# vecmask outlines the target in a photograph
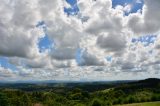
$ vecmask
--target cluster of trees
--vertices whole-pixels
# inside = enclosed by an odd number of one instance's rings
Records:
[[[33,106],[36,104],[40,104],[43,106],[110,106],[118,104],[138,103],[141,102],[160,101],[160,84],[159,80],[154,81],[148,80],[150,81],[144,81],[129,83],[124,83],[118,86],[107,88],[103,90],[98,90],[98,86],[93,86],[95,87],[94,89],[96,90],[92,91],[88,90],[90,86],[85,86],[84,85],[85,89],[81,89],[83,88],[78,86],[74,87],[65,87],[60,89],[56,87],[52,89],[46,90],[35,91],[35,90],[32,91],[31,87],[27,88],[30,89],[26,91],[18,89],[11,89],[1,88],[0,91],[0,106]],[[26,87],[25,85],[25,89],[27,89]],[[103,86],[106,87],[106,86],[107,85]],[[101,88],[103,88],[102,85]]]
[[[160,100],[160,90],[156,89],[141,89],[130,91],[130,92],[118,89],[108,89],[99,91],[91,92],[84,91],[78,88],[77,88],[73,90],[65,93],[66,94],[58,94],[51,91],[28,92],[17,90],[5,90],[7,89],[0,90],[0,106],[34,106],[34,104],[38,103],[43,105],[46,106],[111,106],[117,104],[137,103],[139,102],[158,101]]]
[[[138,90],[126,93],[125,91],[121,90],[113,90],[102,92],[97,92],[93,94],[94,99],[97,98],[96,100],[98,100],[101,105],[102,106],[110,106],[118,104],[123,104],[138,103],[143,102],[158,101],[160,100],[160,91],[158,92],[153,92],[152,90],[148,89],[140,89]]]

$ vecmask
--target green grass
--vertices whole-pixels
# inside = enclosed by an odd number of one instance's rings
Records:
[[[118,106],[160,106],[160,101],[156,102],[151,102],[139,103],[128,104],[122,105],[115,105]]]

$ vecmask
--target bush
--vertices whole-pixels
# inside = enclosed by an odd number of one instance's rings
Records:
[[[159,101],[160,99],[160,95],[158,95],[154,94],[151,99],[153,101]]]
[[[135,103],[136,102],[136,98],[132,96],[130,96],[129,99],[129,101],[127,102],[131,103]]]
[[[2,93],[0,93],[0,106],[8,106],[9,105],[9,101],[6,95]]]
[[[112,102],[111,101],[107,101],[105,104],[105,106],[112,106]]]
[[[92,106],[102,106],[102,102],[98,99],[94,99],[92,103]]]

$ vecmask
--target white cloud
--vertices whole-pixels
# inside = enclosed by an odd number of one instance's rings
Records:
[[[132,9],[132,5],[130,4],[126,4],[128,5],[124,6],[123,11],[127,13],[129,13]]]
[[[142,3],[142,0],[136,0],[136,3]]]
[[[125,36],[122,35],[124,34],[118,33],[114,34],[110,33],[106,35],[105,34],[98,37],[97,42],[97,43],[101,48],[105,48],[108,52],[112,51],[110,52],[114,51],[112,52],[116,51],[114,52],[119,51],[117,52],[123,51],[124,48],[125,50],[126,46],[126,41]]]
[[[30,3],[32,2],[22,1],[15,1],[14,5],[9,4],[2,0],[0,4],[1,4],[0,9],[0,14],[4,14],[0,16],[0,54],[5,56],[9,56],[28,57],[34,57],[39,54],[37,46],[38,39],[43,36],[43,32],[40,29],[36,28],[35,27],[37,20],[39,20],[39,16],[40,17],[37,11],[35,10],[36,6],[37,5],[33,6]]]
[[[128,27],[132,29],[132,31],[136,34],[142,34],[140,35],[147,34],[152,34],[156,33],[160,30],[160,26],[159,21],[160,16],[157,10],[159,10],[160,9],[160,5],[159,7],[160,2],[159,0],[155,0],[154,2],[150,0],[144,0],[144,4],[145,2],[142,12],[142,14],[138,13],[132,14],[129,16],[128,25]]]
[[[105,65],[105,60],[102,58],[97,57],[99,56],[94,55],[94,53],[89,53],[92,51],[88,51],[86,50],[84,51],[83,51],[82,55],[81,59],[82,57],[80,64],[78,65],[83,66],[101,66]]]
[[[154,43],[146,47],[139,42],[137,43],[131,43],[132,38],[138,35],[153,34],[157,34],[160,30],[160,24],[159,22],[160,16],[158,12],[160,5],[159,0],[145,0],[143,9],[142,10],[142,15],[140,12],[128,14],[130,16],[124,16],[124,12],[130,12],[132,8],[131,4],[124,7],[118,6],[113,10],[111,0],[82,0],[78,1],[79,12],[77,16],[68,16],[64,11],[64,6],[69,6],[65,0],[38,0],[34,1],[30,0],[25,0],[21,1],[17,0],[8,3],[6,0],[0,0],[0,14],[4,14],[0,16],[0,55],[8,57],[10,63],[16,66],[18,68],[14,73],[12,70],[0,67],[0,78],[3,79],[34,80],[48,80],[53,79],[62,80],[92,80],[121,79],[122,74],[127,79],[132,77],[134,79],[135,74],[138,74],[136,78],[149,77],[150,75],[157,76],[158,74],[160,54],[159,49],[159,36]],[[55,43],[54,47],[41,53],[39,51],[38,45],[39,39],[45,36],[43,29],[35,27],[38,21],[44,21],[46,26],[46,33],[51,40]],[[81,55],[81,63],[76,63],[76,54],[79,49],[85,50]],[[108,62],[106,59],[107,55],[112,57],[112,61]],[[147,74],[151,68],[152,69],[152,73]],[[87,17],[84,22],[82,17]],[[152,49],[153,53],[149,53]],[[138,0],[135,2],[140,3]]]

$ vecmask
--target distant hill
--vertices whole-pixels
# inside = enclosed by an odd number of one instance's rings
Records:
[[[31,83],[0,83],[0,88],[18,89],[25,91],[47,91],[51,90],[58,91],[61,89],[62,91],[67,90],[71,90],[75,88],[79,88],[86,91],[93,92],[98,90],[102,90],[110,88],[122,89],[128,89],[147,88],[155,88],[159,87],[160,83],[160,79],[154,78],[147,78],[149,79],[139,80],[133,80],[115,81],[106,81],[88,82],[52,82],[51,84],[51,80],[49,83],[45,82]]]
[[[132,92],[137,90],[138,89],[160,89],[160,79],[154,78],[150,78],[142,80],[126,83],[128,84],[122,84],[114,88],[118,90],[119,89],[120,89],[126,92]]]
[[[147,79],[138,81],[138,83],[160,83],[160,79],[156,78],[149,78]]]

